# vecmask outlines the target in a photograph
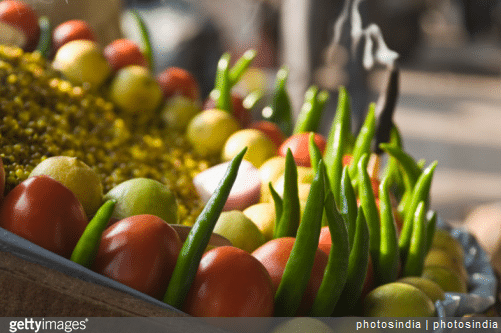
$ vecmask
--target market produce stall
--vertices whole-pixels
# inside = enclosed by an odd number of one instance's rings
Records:
[[[307,92],[298,119],[293,120],[287,88],[288,69],[284,65],[277,73],[272,98],[258,120],[251,117],[261,92],[255,91],[239,97],[233,89],[252,64],[257,52],[249,50],[236,60],[227,52],[219,59],[214,89],[204,102],[192,74],[180,68],[169,68],[155,77],[151,73],[151,47],[142,17],[134,14],[145,38],[140,46],[128,40],[117,40],[102,48],[89,33],[55,39],[50,28],[37,33],[37,47],[0,45],[0,142],[2,198],[0,209],[0,249],[5,262],[0,270],[4,287],[19,280],[0,308],[8,316],[54,316],[59,311],[70,316],[67,305],[76,303],[76,315],[106,316],[291,317],[297,316],[446,317],[486,312],[496,302],[497,280],[484,252],[467,232],[446,226],[430,207],[430,188],[438,161],[418,161],[406,152],[402,143],[405,137],[392,119],[398,92],[399,69],[390,56],[388,89],[382,102],[370,105],[359,133],[351,132],[350,92],[340,86],[336,113],[327,137],[317,132],[329,94],[313,85]],[[56,306],[41,308],[15,298],[18,291],[27,289],[32,296],[45,289]],[[61,281],[67,290],[33,278],[32,269]],[[90,283],[92,292],[105,295],[103,303],[84,298],[80,290]],[[20,2],[4,0],[3,5],[23,6]],[[125,297],[127,305],[116,304],[119,297]],[[69,28],[88,30],[84,23]],[[90,309],[99,302],[96,312]]]

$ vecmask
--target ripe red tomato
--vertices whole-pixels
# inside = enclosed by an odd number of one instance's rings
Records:
[[[231,94],[232,106],[232,113],[234,117],[238,120],[242,128],[247,128],[252,121],[252,116],[249,110],[243,106],[243,97],[233,91]],[[215,101],[209,97],[204,103],[202,109],[204,110],[211,109],[215,108]]]
[[[0,209],[0,226],[46,249],[69,259],[75,246],[83,232],[88,222],[83,208],[76,196],[66,186],[47,176],[35,176],[27,179],[10,191],[4,200]]]
[[[114,71],[118,71],[120,69],[129,65],[136,65],[145,67],[149,67],[146,58],[137,44],[132,41],[128,39],[117,39],[112,42],[106,46],[103,52],[105,57],[110,65]]]
[[[266,243],[254,251],[252,255],[262,263],[271,277],[275,291],[278,289],[286,264],[288,260],[294,244],[295,238],[291,237],[283,237],[274,239]],[[296,314],[298,316],[305,316],[311,308],[323,278],[324,271],[328,261],[328,256],[319,249],[316,250],[312,272],[300,306]]]
[[[276,146],[277,148],[278,149],[285,139],[285,136],[279,127],[275,123],[268,121],[263,120],[261,121],[257,121],[250,124],[249,128],[259,130],[266,134]]]
[[[319,240],[319,249],[321,250],[328,255],[329,255],[332,244],[332,241],[329,226],[325,226],[321,228],[321,230]]]
[[[200,97],[200,89],[198,83],[192,74],[188,71],[184,69],[177,67],[170,67],[161,72],[157,77],[157,81],[161,88],[165,98],[168,98],[174,95],[179,94],[184,96],[192,100],[198,100]]]
[[[269,317],[273,315],[274,309],[274,289],[268,272],[258,260],[243,250],[230,246],[223,246],[210,250],[203,255],[194,281],[184,303],[183,310],[192,316],[201,317]]]
[[[26,51],[31,52],[36,48],[40,34],[40,29],[38,21],[38,16],[33,9],[22,1],[11,1],[9,0],[0,2],[0,21],[17,30],[20,34],[20,39],[13,43]],[[3,37],[0,40],[2,43],[11,42],[13,36],[9,33],[8,39],[6,42]]]
[[[285,157],[287,153],[288,148],[290,148],[297,165],[300,166],[311,167],[310,157],[309,150],[309,137],[310,133],[299,133],[291,136],[280,146],[278,155]],[[317,146],[320,150],[323,155],[326,145],[326,140],[321,134],[315,133],[314,140]]]
[[[98,251],[92,269],[97,272],[153,297],[160,299],[164,295],[177,260],[182,244],[179,236],[173,228],[160,218],[153,215],[144,214],[132,216],[121,220],[108,227],[103,233]]]
[[[70,20],[60,24],[53,30],[52,39],[52,43],[54,51],[57,51],[60,47],[69,42],[75,40],[80,40],[82,39],[87,40],[96,41],[94,33],[92,29],[88,23],[82,20]]]

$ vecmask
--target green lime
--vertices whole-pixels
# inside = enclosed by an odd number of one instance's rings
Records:
[[[370,292],[365,298],[363,304],[363,316],[374,317],[431,317],[435,315],[435,307],[432,301],[425,293],[415,286],[406,283],[398,282],[392,282],[378,287]]]
[[[432,247],[426,256],[424,262],[424,267],[433,266],[438,266],[446,268],[454,271],[460,274],[463,279],[467,279],[468,275],[465,267],[463,262],[459,262],[459,258],[453,256],[444,249],[436,248]]]
[[[422,277],[412,276],[408,276],[410,277],[405,277],[398,280],[397,282],[401,282],[409,284],[415,286],[421,290],[431,299],[434,304],[438,300],[445,300],[445,293],[441,287],[435,282],[431,280]]]
[[[214,228],[214,232],[228,239],[232,244],[234,246],[250,253],[266,242],[264,236],[255,224],[242,212],[237,210],[232,210],[234,211],[222,212]]]
[[[74,157],[62,156],[55,156],[46,159],[37,165],[30,174],[30,176],[46,175],[60,182],[72,191],[76,196],[82,205],[88,218],[91,218],[101,205],[103,200],[103,187],[99,176],[96,171],[83,162]]]
[[[423,278],[429,279],[437,283],[445,292],[467,293],[467,285],[466,281],[462,278],[460,274],[453,270],[442,267],[436,266],[429,266],[424,268],[422,275]]]
[[[462,262],[464,261],[464,250],[460,242],[455,238],[446,230],[439,228],[438,227],[435,231],[431,247],[435,248],[439,248],[444,250],[454,257],[457,261]]]
[[[185,130],[192,118],[201,111],[201,107],[198,101],[190,99],[182,95],[176,95],[171,97],[166,101],[165,105],[162,110],[161,116],[168,125],[168,126],[172,128],[181,130]]]
[[[231,135],[239,129],[239,125],[236,119],[229,113],[225,111],[217,109],[210,109],[208,110],[204,110],[193,117],[187,127],[187,137],[196,152],[202,156],[217,155],[221,154],[221,152],[226,141]]]
[[[123,182],[114,187],[104,196],[104,200],[114,199],[116,202],[115,209],[112,217],[119,220],[131,216],[145,214],[155,215],[159,217],[169,224],[178,224],[178,207],[176,197],[169,187],[155,180],[147,178],[134,178]]]

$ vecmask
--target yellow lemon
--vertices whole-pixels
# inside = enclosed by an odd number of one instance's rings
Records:
[[[208,110],[204,110],[193,117],[187,127],[187,136],[188,140],[192,145],[195,151],[202,156],[217,155],[221,153],[227,139],[235,132],[239,130],[239,125],[236,119],[229,113],[225,111],[217,109],[210,109]]]
[[[225,143],[222,152],[222,160],[227,161],[231,160],[235,156],[245,147],[249,148],[243,158],[252,163],[256,168],[260,168],[265,161],[276,155],[276,147],[266,134],[256,129],[243,129],[238,131],[237,131],[230,136]]]
[[[272,239],[275,227],[276,218],[275,213],[275,207],[273,203],[258,203],[246,208],[243,212],[259,229],[262,233],[267,241]]]
[[[96,171],[83,162],[74,157],[62,156],[55,156],[46,159],[36,166],[29,175],[31,176],[46,175],[60,182],[72,191],[76,196],[82,205],[88,217],[91,218],[101,205],[103,200],[103,187],[99,176]]]
[[[259,173],[261,181],[261,193],[260,202],[272,202],[272,199],[269,187],[269,183],[275,183],[277,180],[283,173],[285,169],[285,158],[280,156],[274,156],[263,163],[259,169]]]
[[[255,224],[246,216],[240,211],[234,210],[230,211],[222,212],[215,225],[214,232],[228,239],[232,244],[234,246],[250,253],[266,242],[264,236]]]

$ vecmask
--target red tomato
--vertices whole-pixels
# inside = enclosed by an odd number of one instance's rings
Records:
[[[117,39],[112,42],[106,46],[103,52],[105,57],[110,65],[114,71],[118,71],[120,69],[129,65],[136,65],[145,67],[149,67],[147,61],[144,55],[138,45],[132,41],[128,39]]]
[[[280,146],[279,151],[279,155],[285,157],[287,152],[288,148],[290,148],[295,160],[297,165],[300,166],[311,167],[310,157],[309,152],[309,137],[310,133],[299,133],[291,136]],[[315,133],[314,140],[317,146],[320,150],[323,155],[326,145],[326,140],[322,135]]]
[[[40,29],[38,21],[38,16],[32,8],[23,2],[19,1],[0,1],[0,21],[14,28],[19,32],[22,39],[15,43],[18,46],[29,52],[33,51],[37,46],[40,34]],[[5,43],[2,37],[1,39],[2,43]],[[9,40],[12,36],[8,36]]]
[[[278,149],[285,139],[285,136],[281,130],[275,123],[268,121],[263,120],[261,121],[254,122],[250,124],[249,128],[259,130],[266,134],[276,146],[277,148]]]
[[[200,89],[198,84],[196,80],[192,74],[188,71],[184,69],[177,67],[170,67],[161,72],[157,77],[157,81],[161,88],[165,98],[168,98],[174,95],[179,94],[184,96],[192,100],[198,100],[200,97]]]
[[[231,94],[232,104],[232,113],[234,117],[238,120],[242,128],[247,128],[252,121],[252,116],[249,110],[243,106],[243,98],[236,93],[232,92]],[[207,110],[205,109],[210,109],[215,108],[215,101],[209,97],[204,103],[202,109]]]
[[[193,316],[200,317],[269,317],[273,315],[274,309],[274,289],[269,274],[260,262],[248,253],[240,249],[230,246],[223,246],[210,250],[203,255],[196,276],[184,303],[183,311]]]
[[[83,208],[76,196],[66,186],[47,176],[35,176],[27,179],[10,191],[4,200],[0,212],[0,226],[46,249],[69,259],[75,246],[83,232],[88,222]]]
[[[164,295],[177,260],[182,244],[179,236],[173,228],[160,218],[153,215],[144,214],[132,216],[121,220],[108,227],[103,233],[98,251],[92,269],[97,272],[153,297],[160,299]]]
[[[321,230],[319,240],[319,249],[321,250],[328,255],[329,255],[332,244],[331,236],[329,227],[327,226],[321,228]]]
[[[269,241],[254,251],[252,255],[258,259],[264,266],[270,275],[272,280],[275,291],[278,289],[286,264],[288,260],[294,244],[295,238],[291,237],[283,237]],[[306,315],[311,308],[323,278],[324,271],[328,261],[328,255],[318,249],[316,250],[312,272],[300,306],[296,314],[298,316]]]
[[[87,40],[96,41],[93,30],[88,23],[82,20],[70,20],[60,24],[53,30],[52,37],[53,49],[56,51],[62,46],[67,43],[74,40],[80,40],[82,39]]]
[[[353,157],[351,154],[345,154],[344,156],[343,154],[342,165],[344,166],[348,166],[352,163]]]

